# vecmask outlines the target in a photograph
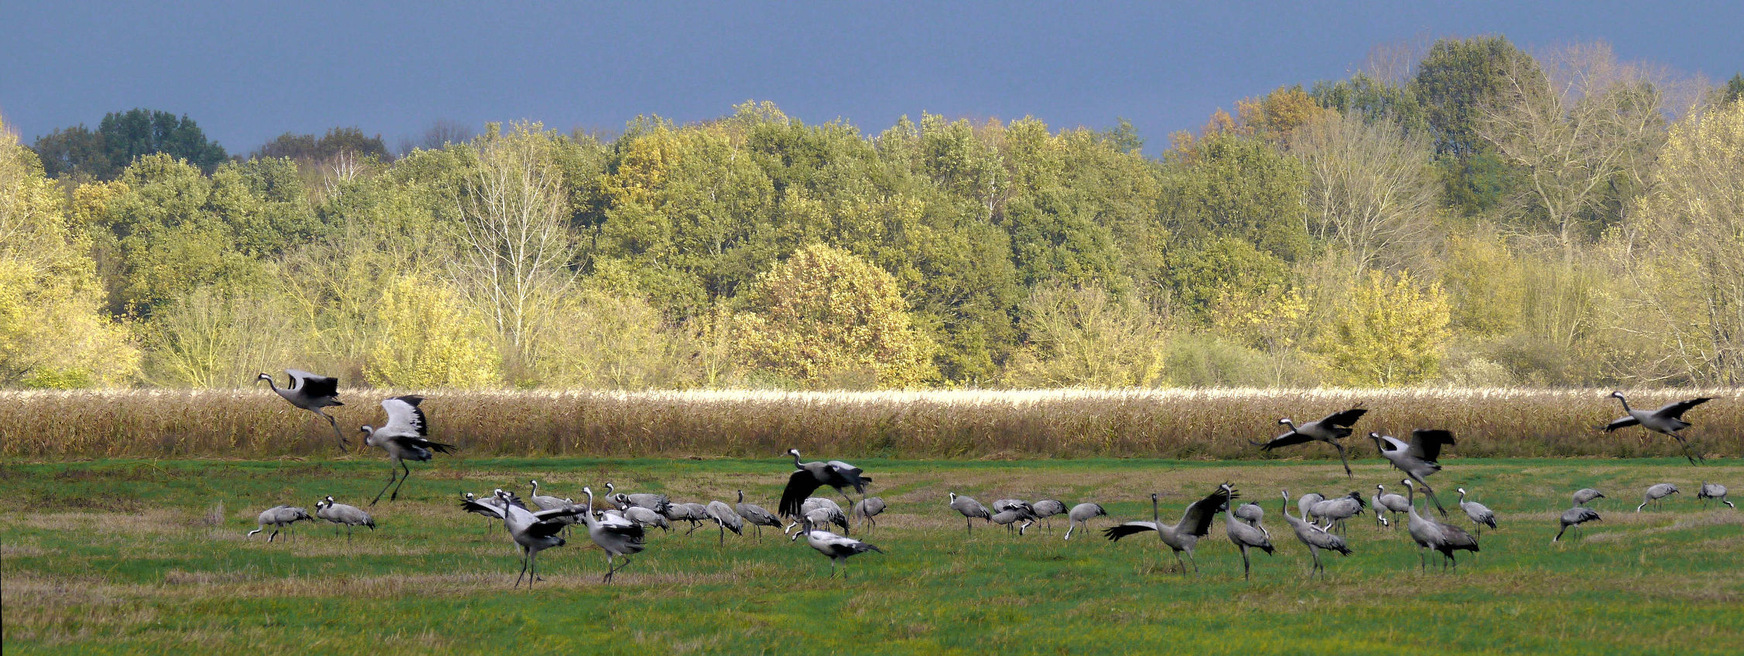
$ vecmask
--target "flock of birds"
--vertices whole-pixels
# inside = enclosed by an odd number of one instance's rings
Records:
[[[675,522],[690,522],[688,534],[712,521],[723,545],[727,530],[742,536],[745,528],[780,528],[791,543],[803,537],[808,546],[830,560],[832,578],[849,557],[882,549],[849,536],[850,515],[874,527],[887,505],[880,497],[864,495],[872,479],[857,467],[839,460],[805,462],[797,449],[788,450],[794,465],[774,513],[745,500],[744,490],[737,490],[737,504],[675,502],[664,494],[619,492],[607,481],[603,503],[589,486],[581,488],[587,502],[541,494],[538,480],[531,480],[528,500],[501,488],[484,497],[465,492],[459,508],[487,518],[487,534],[500,524],[522,555],[522,568],[514,584],[538,581],[537,555],[542,551],[567,544],[564,536],[579,526],[606,555],[605,583],[646,548],[647,529],[671,530]],[[1378,527],[1395,527],[1402,519],[1420,554],[1420,569],[1427,569],[1430,550],[1441,554],[1443,568],[1457,568],[1456,551],[1479,552],[1478,537],[1465,529],[1439,520],[1427,508],[1432,502],[1443,518],[1449,513],[1425,479],[1443,469],[1438,460],[1442,447],[1456,444],[1452,432],[1438,429],[1414,429],[1409,442],[1375,432],[1367,433],[1381,455],[1402,473],[1403,496],[1379,484],[1366,500],[1359,491],[1329,498],[1313,492],[1294,499],[1298,515],[1290,514],[1291,494],[1281,489],[1280,514],[1312,557],[1311,575],[1326,573],[1319,552],[1353,553],[1346,537],[1346,522],[1371,510]],[[1251,576],[1250,549],[1272,554],[1276,550],[1258,503],[1234,504],[1241,494],[1227,482],[1189,505],[1173,525],[1161,522],[1159,494],[1152,494],[1151,520],[1119,523],[1102,531],[1109,541],[1150,533],[1171,550],[1182,573],[1198,569],[1194,548],[1208,534],[1217,514],[1225,513],[1225,534],[1242,555],[1244,579]],[[363,445],[382,449],[390,459],[390,479],[368,505],[374,506],[387,493],[392,502],[411,473],[407,461],[430,461],[435,453],[451,453],[454,446],[431,441],[421,396],[398,396],[381,401],[388,419],[381,427],[362,425]],[[1051,531],[1051,518],[1064,513],[1069,521],[1063,540],[1108,512],[1093,501],[1068,506],[1060,500],[998,499],[990,507],[953,491],[948,494],[948,508],[964,517],[966,531],[972,535],[975,520],[1001,525],[1021,536],[1038,521]],[[1254,442],[1263,452],[1316,441],[1335,446],[1348,477],[1353,477],[1342,442],[1367,410],[1357,406],[1298,426],[1289,417],[1278,421],[1290,430],[1265,443]],[[304,508],[281,505],[263,511],[251,536],[273,528],[267,542],[298,521],[325,520],[350,535],[358,527],[376,528],[368,511],[324,497],[312,517]],[[281,389],[269,374],[259,374],[285,401],[327,419],[341,449],[349,449],[336,420],[321,409],[343,405],[337,398],[337,379],[289,369],[290,383]],[[1694,398],[1651,411],[1631,409],[1620,392],[1613,392],[1627,414],[1603,427],[1607,432],[1635,425],[1676,438],[1692,464],[1702,459],[1679,432],[1690,426],[1681,415],[1711,398]],[[1585,523],[1602,519],[1590,504],[1606,495],[1590,487],[1574,493],[1553,542]],[[1459,488],[1457,505],[1476,531],[1499,528],[1495,513]],[[1703,481],[1696,496],[1705,504],[1714,499],[1732,508],[1725,486]],[[1680,491],[1673,483],[1648,487],[1636,512]],[[812,496],[823,487],[833,488],[848,504],[847,512],[833,498]],[[1424,512],[1418,513],[1416,495],[1420,487],[1425,497]],[[857,501],[848,495],[849,488],[862,497]]]

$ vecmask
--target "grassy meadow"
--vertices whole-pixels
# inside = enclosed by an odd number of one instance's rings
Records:
[[[1364,450],[1349,481],[1334,462],[1218,462],[1132,459],[912,460],[857,458],[890,508],[866,538],[887,552],[852,558],[845,578],[829,579],[826,559],[769,531],[719,542],[715,530],[652,532],[647,550],[609,586],[600,584],[604,557],[581,533],[540,559],[545,579],[534,591],[511,589],[518,559],[507,538],[456,507],[460,492],[515,486],[537,477],[548,492],[571,497],[611,479],[624,491],[659,491],[687,501],[732,500],[734,489],[771,508],[791,466],[777,456],[746,459],[445,458],[415,468],[398,502],[373,507],[379,528],[348,541],[326,525],[299,524],[274,543],[244,537],[259,510],[282,502],[312,507],[323,494],[361,506],[385,481],[386,465],[377,459],[105,459],[70,462],[8,460],[0,469],[0,493],[14,505],[0,520],[7,654],[128,652],[739,653],[1404,653],[1735,654],[1744,650],[1744,511],[1700,506],[1693,495],[1703,477],[1744,491],[1744,466],[1731,457],[1695,468],[1678,459],[1493,459],[1450,457],[1433,481],[1461,525],[1453,489],[1462,485],[1499,514],[1500,529],[1482,534],[1482,554],[1462,555],[1458,572],[1418,572],[1418,553],[1402,529],[1378,529],[1369,517],[1350,521],[1351,557],[1327,556],[1328,578],[1307,579],[1308,555],[1278,515],[1280,488],[1331,495],[1398,480],[1399,474]],[[989,502],[1003,496],[1101,502],[1112,513],[1093,527],[1149,516],[1148,493],[1162,493],[1166,522],[1224,480],[1263,505],[1278,553],[1255,555],[1254,579],[1242,581],[1239,555],[1223,536],[1221,516],[1199,548],[1199,574],[1177,572],[1167,550],[1151,540],[1060,539],[1064,517],[1021,537],[979,524],[971,537],[944,503],[950,490]],[[1550,542],[1570,492],[1590,485],[1611,495],[1595,505],[1605,519],[1571,540]],[[1683,490],[1658,511],[1632,512],[1647,484],[1673,481]]]

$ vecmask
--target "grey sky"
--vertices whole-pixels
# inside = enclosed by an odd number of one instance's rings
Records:
[[[1451,35],[1504,34],[1526,49],[1581,41],[1608,40],[1624,60],[1648,60],[1722,81],[1744,67],[1744,5],[1735,2],[1613,3],[1436,2],[1401,9],[1395,2],[1126,4],[934,3],[763,3],[657,4],[503,3],[511,9],[477,3],[252,3],[218,2],[107,3],[7,1],[0,19],[0,113],[26,140],[80,121],[94,128],[105,112],[144,107],[188,114],[231,152],[246,152],[279,134],[354,125],[390,141],[420,133],[439,117],[477,126],[489,120],[535,119],[555,128],[619,129],[637,114],[659,114],[682,122],[720,116],[747,99],[769,100],[809,123],[845,118],[865,131],[881,131],[903,114],[1014,118],[1032,114],[1054,125],[1104,127],[1128,117],[1156,153],[1171,130],[1197,128],[1212,110],[1285,84],[1343,77],[1358,68],[1374,45]]]

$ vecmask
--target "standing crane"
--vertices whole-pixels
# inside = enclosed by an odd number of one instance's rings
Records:
[[[1319,550],[1326,549],[1348,555],[1352,553],[1342,537],[1329,533],[1305,519],[1299,519],[1287,513],[1290,497],[1287,490],[1281,490],[1282,496],[1281,511],[1287,524],[1291,526],[1298,540],[1309,548],[1313,561],[1311,576],[1316,572],[1325,575],[1325,569],[1319,557]]]
[[[1274,548],[1269,539],[1269,534],[1261,527],[1251,525],[1237,517],[1235,512],[1231,512],[1226,515],[1226,535],[1240,550],[1244,565],[1244,580],[1251,580],[1249,553],[1250,548],[1257,548],[1269,555],[1274,554]],[[1230,484],[1225,484],[1221,486],[1231,500],[1237,498],[1237,493]]]
[[[1149,531],[1155,531],[1161,543],[1170,546],[1184,576],[1186,572],[1186,563],[1180,559],[1183,551],[1193,563],[1194,571],[1198,571],[1194,550],[1198,539],[1208,534],[1211,522],[1229,501],[1231,492],[1223,485],[1217,491],[1189,505],[1181,519],[1174,526],[1160,523],[1158,506],[1159,498],[1154,492],[1151,496],[1153,503],[1153,520],[1149,522],[1140,521],[1123,523],[1105,530],[1104,535],[1111,541],[1117,541],[1123,537]]]
[[[1377,492],[1373,500],[1375,513],[1379,524],[1387,526],[1394,526],[1401,515],[1407,511],[1408,504],[1405,496],[1386,492],[1383,485],[1376,484]],[[1382,515],[1383,511],[1392,514],[1391,520],[1386,519]]]
[[[1486,525],[1493,529],[1497,528],[1495,513],[1480,503],[1466,501],[1467,491],[1461,486],[1457,491],[1459,495],[1458,505],[1475,525]]]
[[[765,526],[780,527],[781,523],[779,519],[760,506],[744,502],[744,494],[742,490],[737,490],[738,501],[735,509],[739,516],[756,528],[757,536],[761,540],[761,528]]]
[[[332,428],[337,442],[342,450],[348,450],[348,445],[339,428],[335,418],[325,413],[321,408],[345,405],[337,397],[338,378],[327,377],[296,369],[288,369],[284,371],[288,377],[287,387],[283,388],[278,387],[272,376],[263,372],[258,374],[257,381],[266,381],[272,390],[294,406],[311,412],[327,420]]]
[[[1366,413],[1366,409],[1358,407],[1328,415],[1319,420],[1306,423],[1298,426],[1289,418],[1280,418],[1277,424],[1289,426],[1290,431],[1278,436],[1267,442],[1261,443],[1250,440],[1250,444],[1261,447],[1262,451],[1270,451],[1280,447],[1302,444],[1314,441],[1322,442],[1335,446],[1348,477],[1352,476],[1344,446],[1337,441],[1352,434],[1352,426]]]
[[[428,425],[426,417],[418,405],[425,399],[409,395],[385,399],[381,404],[388,416],[388,422],[379,429],[366,424],[359,429],[364,433],[364,445],[382,448],[390,458],[390,480],[371,502],[372,507],[387,490],[389,486],[395,487],[389,501],[396,500],[399,486],[395,485],[396,477],[402,486],[410,471],[405,461],[410,460],[424,462],[432,459],[432,452],[451,453],[453,446],[428,440]],[[395,465],[403,470],[403,475],[394,469]]]
[[[1036,518],[1044,521],[1045,528],[1051,534],[1051,517],[1055,515],[1064,514],[1067,510],[1063,502],[1053,499],[1043,499],[1035,502],[1031,505],[1031,509]]]
[[[1692,451],[1688,442],[1679,432],[1692,425],[1682,419],[1682,415],[1689,410],[1713,399],[1709,397],[1702,397],[1671,403],[1652,411],[1631,409],[1624,395],[1619,391],[1614,391],[1610,396],[1617,399],[1622,403],[1626,416],[1614,420],[1602,428],[1606,432],[1612,432],[1622,428],[1638,425],[1649,430],[1670,436],[1678,441],[1691,464],[1695,464],[1699,461],[1705,461],[1705,457]]]
[[[809,519],[802,521],[802,530],[791,536],[790,541],[795,541],[802,535],[806,537],[808,546],[831,560],[831,578],[835,577],[838,564],[843,564],[849,557],[868,552],[884,553],[881,549],[874,545],[851,538],[837,535],[826,530],[816,529]],[[846,578],[845,571],[842,577]]]
[[[1437,461],[1442,447],[1455,444],[1453,435],[1450,431],[1435,429],[1414,429],[1409,444],[1394,437],[1372,432],[1368,435],[1375,443],[1381,455],[1423,488],[1429,500],[1433,501],[1442,516],[1448,515],[1432,488],[1423,480],[1442,469]]]
[[[878,526],[875,517],[883,512],[887,507],[886,503],[882,498],[874,496],[864,498],[854,504],[852,508],[852,515],[861,517],[874,528]]]
[[[957,495],[953,492],[949,492],[949,507],[964,516],[966,521],[966,532],[972,536],[972,520],[978,518],[988,522],[992,515],[987,508],[971,497]]]
[[[351,542],[353,529],[358,526],[366,526],[373,532],[376,526],[372,517],[366,512],[354,506],[336,503],[334,498],[330,495],[317,502],[315,516],[335,524],[336,536],[339,525],[343,525],[346,529],[347,543]]]
[[[1444,568],[1449,561],[1457,572],[1457,560],[1454,559],[1453,552],[1459,550],[1467,550],[1475,553],[1479,551],[1478,541],[1465,531],[1457,527],[1434,520],[1424,518],[1417,513],[1414,503],[1414,487],[1409,479],[1402,479],[1400,483],[1406,487],[1408,494],[1408,515],[1407,530],[1420,549],[1420,569],[1426,569],[1426,550],[1433,549],[1444,555]]]

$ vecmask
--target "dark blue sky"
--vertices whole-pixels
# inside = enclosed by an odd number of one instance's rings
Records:
[[[420,134],[437,118],[478,125],[491,120],[536,119],[550,127],[616,130],[639,113],[657,114],[684,122],[719,116],[746,99],[770,100],[808,123],[844,118],[870,133],[882,130],[903,114],[1014,118],[1032,114],[1056,126],[1106,127],[1127,116],[1156,153],[1170,131],[1198,127],[1212,110],[1285,84],[1343,77],[1358,69],[1373,46],[1453,35],[1504,34],[1526,49],[1591,40],[1607,40],[1622,59],[1651,61],[1721,81],[1744,68],[1744,7],[1739,2],[1437,2],[1401,9],[1396,2],[1108,4],[944,3],[712,3],[690,7],[671,4],[490,3],[260,3],[212,2],[102,3],[14,0],[0,12],[0,115],[27,139],[80,121],[94,128],[105,112],[140,106],[188,114],[231,152],[245,152],[286,131],[319,133],[334,125],[354,125],[389,140]]]

